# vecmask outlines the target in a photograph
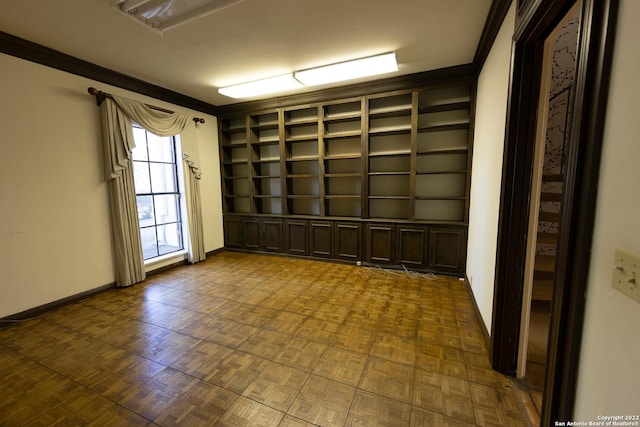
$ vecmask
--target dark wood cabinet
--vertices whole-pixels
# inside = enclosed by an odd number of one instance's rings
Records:
[[[311,235],[310,239],[311,247],[311,256],[323,258],[333,258],[334,254],[333,246],[333,232],[334,228],[332,222],[320,221],[309,221]]]
[[[369,224],[366,227],[366,246],[367,250],[366,257],[366,262],[373,264],[395,264],[395,231],[394,226],[387,225]]]
[[[243,221],[243,226],[244,244],[245,248],[255,250],[259,250],[263,246],[262,241],[263,241],[261,227],[260,225],[261,221],[259,218],[245,218]]]
[[[304,220],[286,220],[286,242],[287,240],[286,249],[287,253],[294,255],[298,255],[305,256],[309,254],[309,244],[308,221]]]
[[[361,223],[351,223],[335,222],[335,259],[347,260],[355,262],[362,259],[361,254]]]
[[[438,271],[457,273],[463,272],[465,268],[466,258],[466,230],[459,228],[431,228],[429,231],[429,239],[430,245],[428,268]]]
[[[390,224],[369,224],[367,228],[367,262],[374,264],[381,264],[402,266],[408,269],[425,269],[427,266],[427,226],[414,226]]]
[[[398,263],[410,269],[422,269],[426,266],[427,260],[427,227],[421,227],[403,226],[397,226],[398,250]]]
[[[269,217],[258,215],[224,215],[225,244],[227,248],[250,251],[284,253],[290,255],[333,260],[355,264],[359,261],[378,266],[461,275],[464,271],[466,259],[466,226],[395,223],[367,220],[319,220],[303,218]]]
[[[238,216],[224,216],[224,235],[225,247],[230,248],[244,248],[243,226],[242,222],[242,218]]]
[[[262,222],[264,237],[263,243],[266,251],[275,252],[283,252],[283,247],[282,243],[283,239],[282,226],[282,221],[279,219],[264,219]]]
[[[237,235],[233,239],[244,241],[241,249],[258,251],[277,252],[283,252],[283,243],[282,220],[278,218],[244,217],[240,220],[233,216],[227,216],[225,219],[225,229],[233,229],[237,234],[237,228],[236,223],[240,222],[242,226],[242,235],[239,239]],[[232,246],[238,248],[238,246]]]

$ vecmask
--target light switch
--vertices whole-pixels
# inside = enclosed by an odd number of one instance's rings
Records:
[[[640,278],[640,256],[617,249],[615,253],[614,268],[612,278],[612,286],[616,289],[638,302],[640,302],[640,285],[638,281]]]

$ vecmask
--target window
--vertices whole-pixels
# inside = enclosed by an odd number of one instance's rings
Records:
[[[177,137],[160,137],[134,125],[133,130],[136,147],[133,151],[133,166],[139,223],[144,260],[179,251],[184,250],[183,235],[183,228],[181,218],[181,183],[179,179],[177,156],[179,149],[179,142]]]

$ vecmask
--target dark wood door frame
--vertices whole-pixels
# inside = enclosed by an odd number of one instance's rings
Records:
[[[567,421],[572,419],[584,314],[586,287],[590,258],[602,140],[618,0],[583,0],[579,39],[579,52],[576,66],[575,95],[566,172],[552,311],[541,425],[552,425],[555,420]],[[509,375],[516,374],[525,263],[537,106],[540,88],[542,55],[545,39],[577,0],[533,0],[521,9],[514,38],[504,154],[496,268],[496,283],[494,296],[491,349],[490,354],[494,369]]]

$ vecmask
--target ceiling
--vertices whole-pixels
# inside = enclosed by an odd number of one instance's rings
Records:
[[[389,77],[472,63],[492,1],[480,0],[245,0],[214,13],[192,21],[160,34],[116,11],[111,0],[21,0],[0,2],[0,30],[13,35],[98,65],[214,105],[225,105],[251,99],[236,100],[218,94],[217,89],[222,86],[246,82],[299,70],[387,52],[396,51],[399,66],[398,72],[378,77]],[[368,79],[339,83],[348,84]]]

